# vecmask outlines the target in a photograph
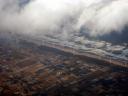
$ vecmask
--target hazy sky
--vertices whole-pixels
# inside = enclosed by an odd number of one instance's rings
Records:
[[[96,36],[101,35],[108,34],[114,31],[115,32],[120,32],[122,31],[124,27],[128,26],[128,0],[0,0],[0,30],[1,32],[5,31],[4,32],[8,31],[21,34],[43,36],[45,34],[58,35],[63,37],[67,37],[71,35],[68,34],[73,34],[77,32],[80,32],[81,28],[82,28],[86,31],[92,36]]]

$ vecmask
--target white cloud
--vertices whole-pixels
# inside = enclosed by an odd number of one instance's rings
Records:
[[[126,0],[32,0],[22,8],[19,5],[18,0],[0,0],[0,30],[3,31],[8,31],[26,34],[31,35],[29,34],[35,35],[35,34],[40,36],[46,34],[58,35],[62,37],[66,37],[66,38],[71,35],[69,34],[74,34],[75,32],[79,32],[82,27],[83,27],[89,30],[89,34],[93,36],[108,34],[113,31],[120,32],[124,27],[128,25],[128,1]]]

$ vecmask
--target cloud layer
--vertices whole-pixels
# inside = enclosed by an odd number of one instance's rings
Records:
[[[49,35],[54,35],[63,38],[67,38],[76,33],[79,33],[82,28],[85,32],[92,36],[96,36],[100,35],[101,36],[105,34],[108,34],[112,32],[118,32],[120,33],[123,29],[124,27],[128,26],[128,1],[126,0],[0,0],[0,31],[3,32],[12,32],[20,34],[31,35],[40,37],[48,34]]]

